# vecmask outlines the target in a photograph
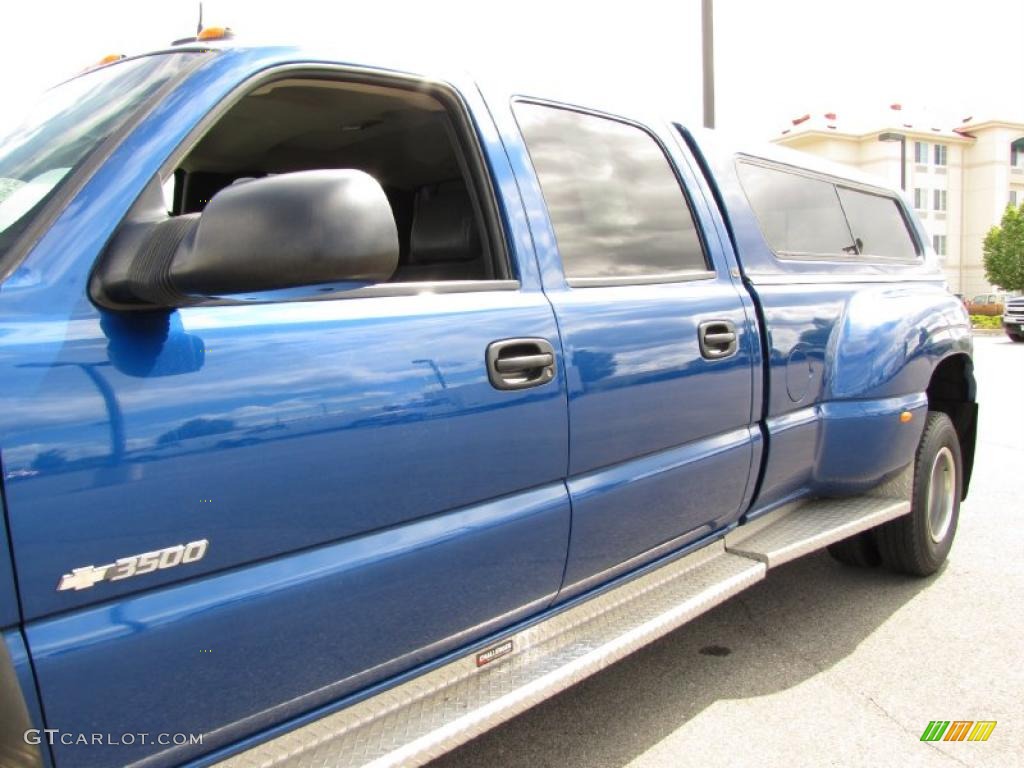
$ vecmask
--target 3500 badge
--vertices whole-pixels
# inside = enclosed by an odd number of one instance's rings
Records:
[[[209,542],[205,539],[118,559],[113,563],[97,566],[91,565],[74,569],[71,573],[64,574],[57,587],[58,591],[73,589],[77,591],[90,588],[101,581],[116,581],[161,570],[199,561],[205,556]]]

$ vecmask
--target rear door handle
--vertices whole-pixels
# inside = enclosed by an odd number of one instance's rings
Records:
[[[486,361],[489,380],[496,389],[513,390],[543,385],[555,378],[556,362],[554,348],[547,340],[539,338],[512,338],[493,342],[486,348]]]
[[[698,335],[700,350],[703,357],[710,360],[720,360],[735,355],[738,349],[738,337],[734,323],[727,320],[713,320],[700,323],[698,330]]]

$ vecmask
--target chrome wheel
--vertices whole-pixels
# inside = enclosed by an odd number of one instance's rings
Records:
[[[952,453],[948,447],[943,446],[936,454],[932,464],[927,494],[926,508],[929,531],[932,541],[939,544],[947,535],[953,515],[957,485],[956,478],[956,465]]]

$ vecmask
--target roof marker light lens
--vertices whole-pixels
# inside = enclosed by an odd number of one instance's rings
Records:
[[[197,41],[206,41],[230,39],[234,36],[229,27],[208,27],[200,31],[196,38]]]
[[[126,58],[125,54],[108,54],[90,66],[89,68],[94,68],[104,66]]]

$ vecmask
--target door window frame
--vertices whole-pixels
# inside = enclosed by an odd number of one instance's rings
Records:
[[[456,151],[465,164],[466,181],[481,218],[481,237],[487,239],[497,275],[494,279],[456,280],[380,283],[356,289],[325,292],[307,296],[253,300],[214,298],[194,304],[199,307],[252,305],[417,295],[427,293],[460,293],[520,290],[522,283],[509,239],[510,233],[484,150],[469,106],[457,88],[448,83],[419,76],[337,64],[294,62],[272,67],[248,77],[241,82],[197,123],[160,166],[157,177],[161,185],[171,179],[178,166],[212,128],[241,100],[259,88],[280,80],[310,79],[370,85],[427,94],[444,106],[456,132]]]
[[[664,142],[651,128],[635,120],[600,110],[552,100],[525,96],[514,96],[510,101],[510,110],[523,147],[525,148],[531,171],[543,199],[543,190],[537,170],[529,153],[529,146],[515,113],[516,104],[525,104],[563,110],[617,122],[641,131],[654,141],[664,158],[679,187],[683,202],[695,228],[705,264],[705,270],[681,270],[660,274],[632,276],[590,277],[567,277],[561,252],[557,248],[557,234],[545,202],[544,216],[555,239],[559,265],[563,278],[570,289],[602,287],[666,284],[716,279],[718,273],[713,269],[707,237],[684,179]]]

